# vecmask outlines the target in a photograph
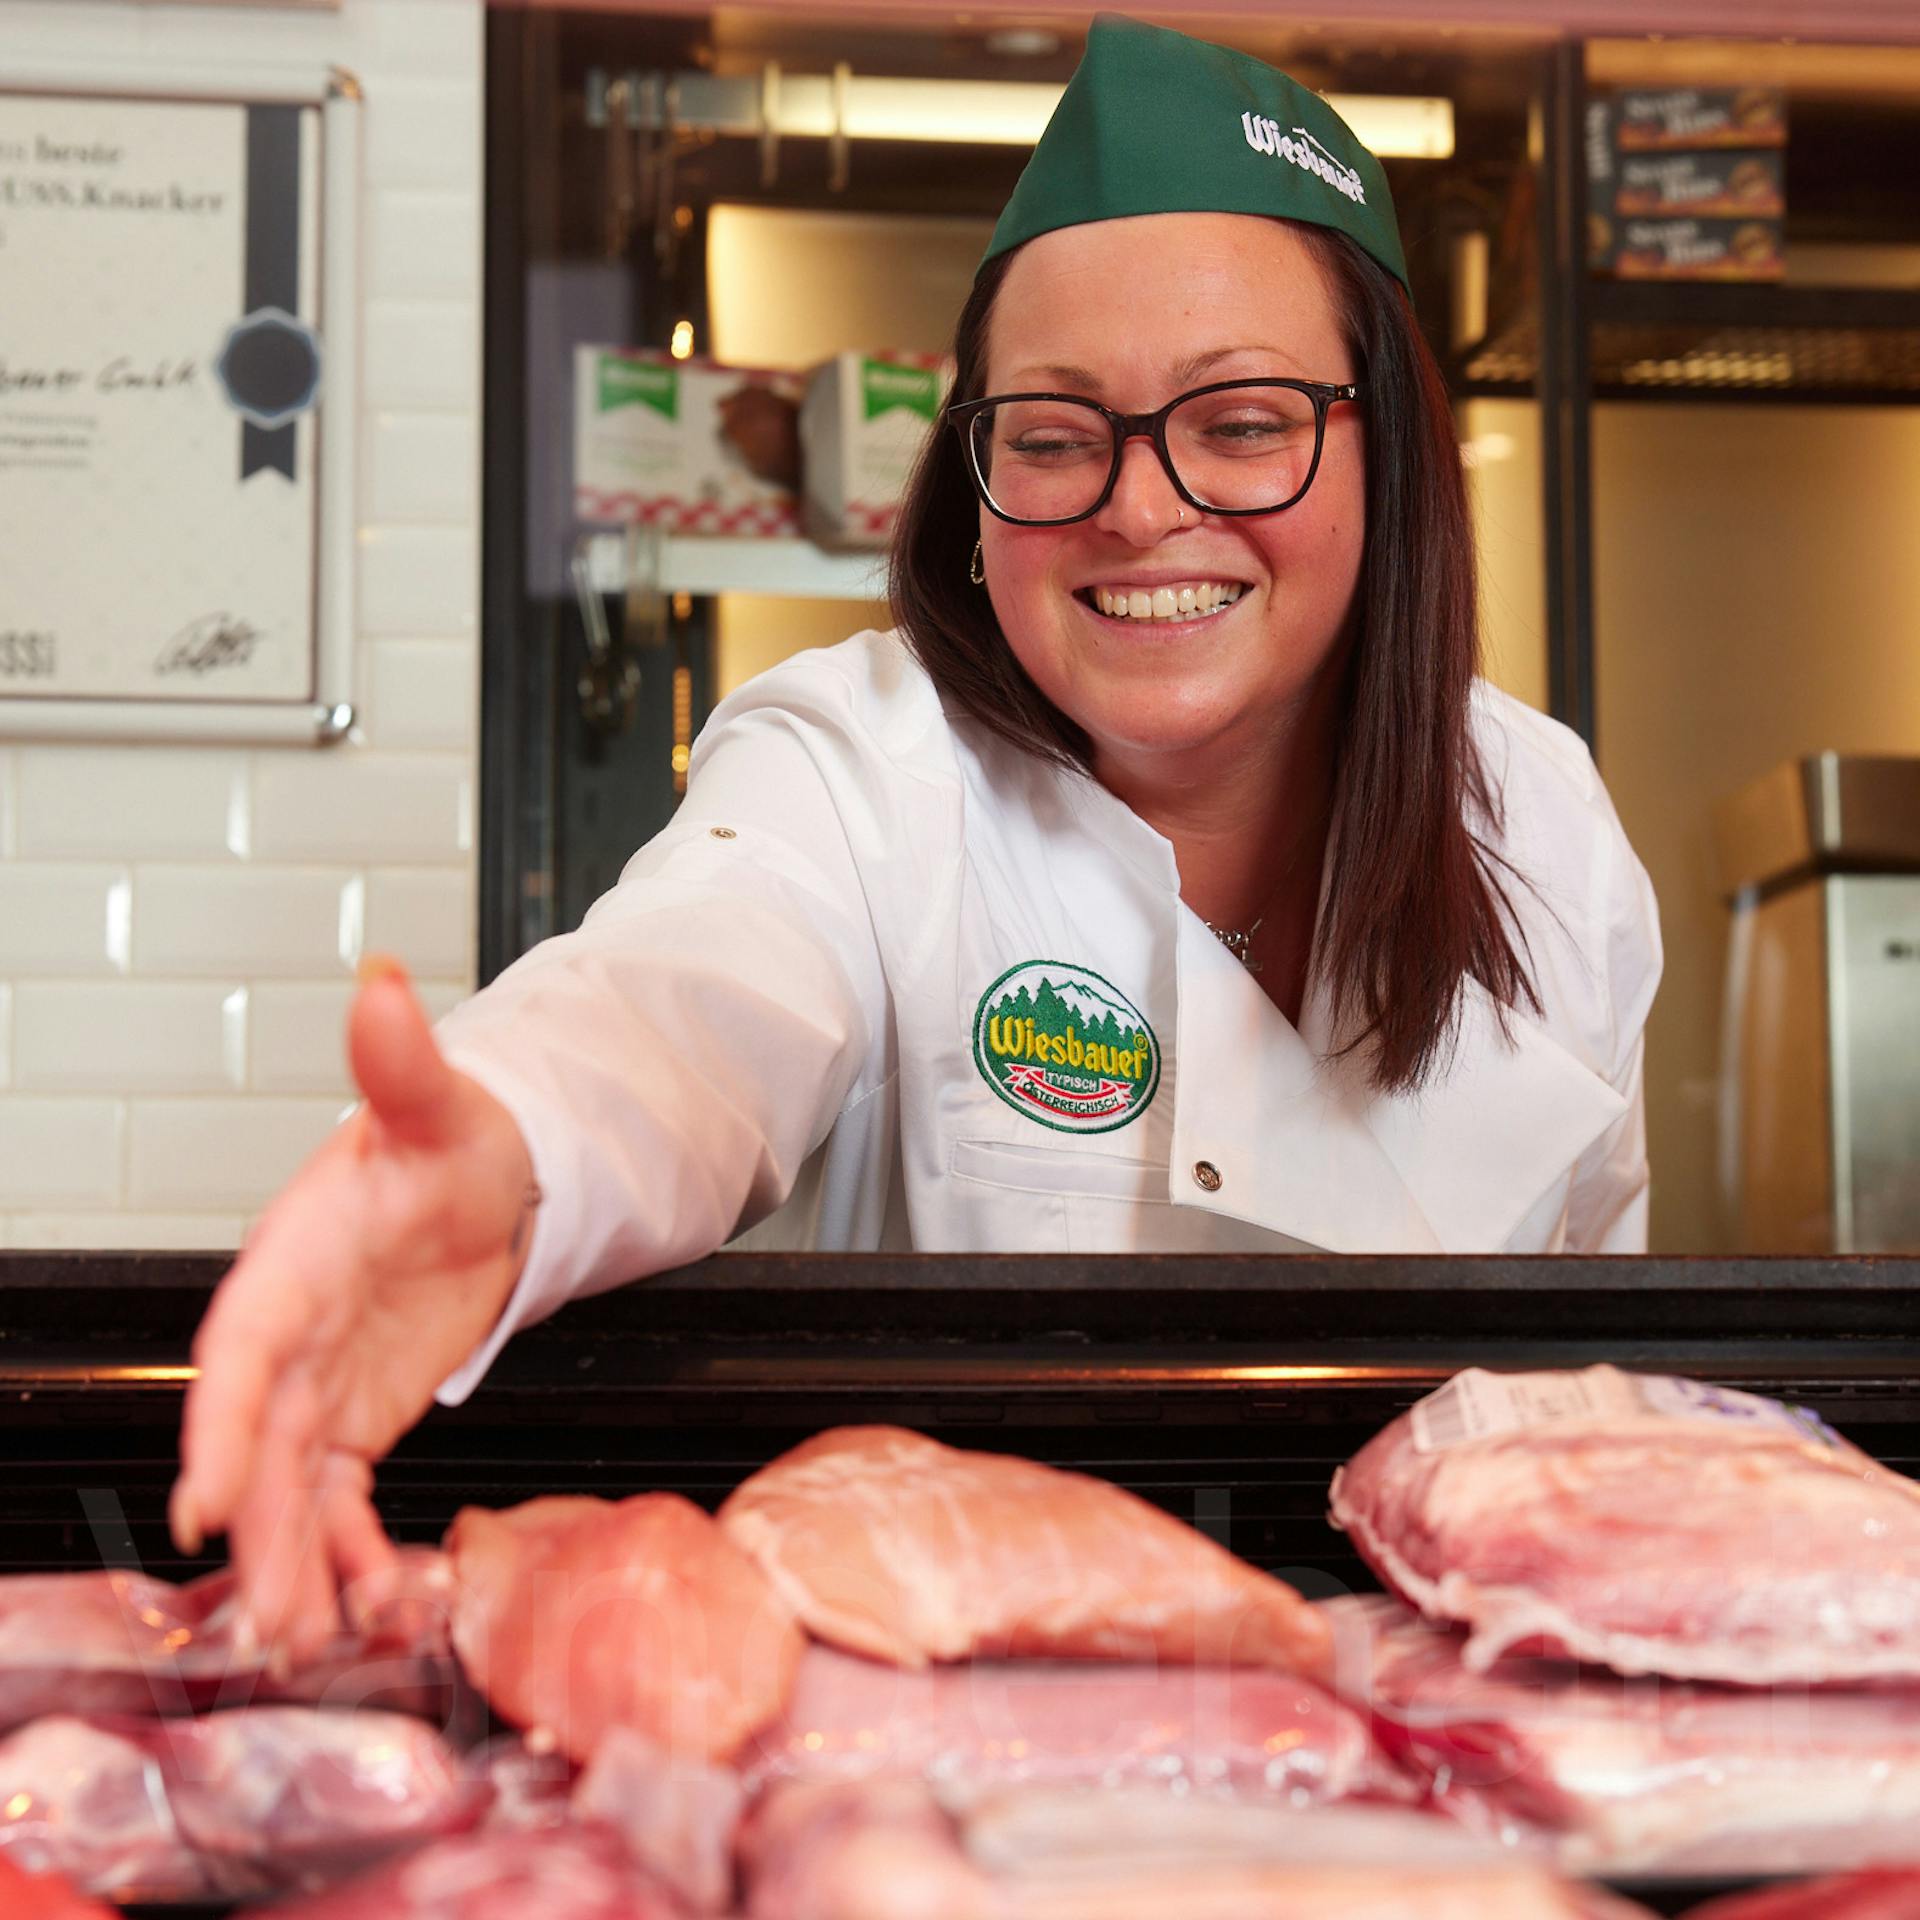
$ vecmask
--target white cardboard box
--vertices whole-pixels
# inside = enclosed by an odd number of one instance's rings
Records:
[[[935,430],[952,372],[951,363],[938,356],[844,352],[817,368],[809,380],[801,416],[807,532],[824,545],[879,547],[886,543],[909,476],[928,434]]]
[[[574,484],[576,516],[591,524],[645,524],[680,533],[725,535],[792,534],[799,526],[798,500],[789,486],[756,474],[724,431],[723,402],[747,389],[762,387],[796,410],[802,393],[798,376],[770,370],[729,367],[698,359],[677,361],[663,352],[578,344],[574,360]]]

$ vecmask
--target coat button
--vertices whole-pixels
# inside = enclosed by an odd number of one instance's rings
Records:
[[[710,835],[716,839],[729,840],[737,837],[735,830],[724,826],[710,827]]]
[[[1193,1169],[1193,1176],[1197,1184],[1204,1190],[1210,1192],[1217,1192],[1222,1184],[1222,1175],[1214,1164],[1206,1160],[1195,1162]]]

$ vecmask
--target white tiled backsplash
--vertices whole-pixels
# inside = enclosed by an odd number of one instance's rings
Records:
[[[472,988],[478,650],[483,0],[344,0],[337,10],[132,5],[96,0],[0,0],[0,66],[288,70],[304,79],[332,64],[356,74],[364,90],[358,626],[355,735],[334,749],[0,744],[0,1247],[227,1249],[352,1098],[343,1034],[355,966],[369,948],[398,953],[436,1018]]]

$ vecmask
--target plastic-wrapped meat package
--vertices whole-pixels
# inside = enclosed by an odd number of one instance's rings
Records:
[[[473,1824],[484,1808],[487,1793],[430,1725],[408,1716],[370,1712],[340,1713],[291,1706],[256,1708],[161,1724],[148,1736],[159,1752],[167,1799],[181,1836],[204,1863],[210,1887],[227,1892],[322,1885],[402,1849]]]
[[[1483,1674],[1468,1667],[1463,1635],[1424,1624],[1399,1602],[1377,1597],[1324,1603],[1336,1643],[1336,1686],[1352,1706],[1371,1715],[1376,1736],[1401,1765],[1430,1781],[1437,1803],[1471,1825],[1521,1845],[1550,1848],[1570,1870],[1704,1875],[1806,1872],[1920,1858],[1920,1692],[1797,1688],[1737,1689],[1614,1674],[1553,1661],[1511,1655]]]
[[[277,1707],[244,1709],[192,1719],[88,1721],[62,1716],[45,1717],[0,1742],[0,1848],[21,1867],[59,1872],[89,1892],[127,1901],[230,1897],[274,1889],[315,1885],[477,1819],[487,1794],[429,1725],[406,1716]]]
[[[671,1753],[724,1760],[784,1704],[805,1641],[788,1610],[763,1574],[698,1507],[674,1494],[646,1494],[617,1503],[586,1497],[545,1497],[499,1513],[469,1507],[458,1515],[447,1538],[456,1573],[454,1642],[464,1668],[500,1716],[584,1762],[611,1727],[627,1726]]]
[[[242,1657],[235,1643],[236,1608],[233,1577],[224,1570],[181,1586],[123,1570],[0,1578],[0,1731],[48,1714],[174,1715],[272,1700],[416,1712],[446,1724],[459,1713],[460,1687],[450,1645],[451,1569],[438,1553],[406,1548],[399,1556],[391,1590],[354,1630],[344,1628],[319,1655],[280,1680],[269,1679],[259,1654]]]
[[[1145,1501],[1110,1483],[1018,1458],[956,1450],[904,1429],[874,1427],[831,1430],[804,1443],[744,1482],[720,1509],[720,1525],[762,1566],[815,1639],[906,1668],[970,1658],[1079,1658],[1272,1667],[1314,1673],[1326,1655],[1322,1624],[1299,1595]]]
[[[1279,1808],[1228,1807],[1155,1796],[1147,1816],[1152,1823],[1177,1823],[1184,1808],[1198,1819],[1195,1833],[1154,1853],[1128,1851],[1134,1797],[1084,1791],[1070,1817],[1087,1835],[1105,1834],[1104,1850],[1070,1846],[1037,1856],[1030,1817],[1018,1871],[999,1874],[975,1854],[967,1826],[957,1825],[920,1782],[896,1780],[790,1783],[765,1794],[744,1823],[739,1845],[750,1920],[1113,1920],[1489,1920],[1630,1920],[1639,1910],[1558,1881],[1538,1867],[1509,1858],[1443,1858],[1437,1850],[1412,1864],[1313,1857],[1313,1835],[1330,1810],[1304,1816]],[[1222,1842],[1220,1817],[1286,1822],[1303,1857]],[[1045,1819],[1059,1816],[1065,1795],[1039,1789]],[[1004,1802],[974,1817],[1005,1822]],[[1418,1817],[1386,1809],[1397,1824]]]
[[[1650,1673],[1746,1685],[1920,1681],[1920,1486],[1875,1462],[1801,1409],[1685,1379],[1631,1374],[1604,1365],[1576,1372],[1511,1374],[1465,1371],[1376,1436],[1334,1479],[1331,1514],[1386,1584],[1427,1614],[1469,1627],[1468,1662],[1482,1669],[1506,1652],[1559,1654],[1627,1674]]]
[[[80,1574],[10,1576],[0,1581],[0,1728],[16,1727],[47,1714],[186,1712],[203,1703],[220,1676],[195,1677],[182,1670],[181,1655],[196,1643],[208,1609],[203,1599],[169,1583],[132,1572],[117,1570]]]
[[[1920,1920],[1920,1869],[1867,1871],[1730,1896],[1690,1910],[1684,1920]]]
[[[556,1748],[533,1747],[519,1734],[497,1736],[468,1753],[467,1770],[486,1790],[485,1828],[491,1832],[547,1830],[568,1824],[572,1818],[571,1800],[580,1769]]]
[[[452,1738],[479,1729],[485,1713],[466,1685],[453,1652],[454,1574],[449,1558],[434,1548],[402,1547],[377,1596],[348,1590],[344,1603],[357,1625],[342,1628],[324,1648],[283,1676],[268,1675],[256,1661],[241,1661],[236,1653],[237,1587],[230,1569],[207,1575],[182,1588],[182,1596],[203,1617],[196,1658],[187,1662],[187,1673],[216,1672],[222,1677],[219,1694],[201,1705],[306,1704],[337,1710],[366,1709],[406,1713],[437,1722]]]
[[[1328,1802],[1367,1790],[1392,1792],[1402,1783],[1379,1768],[1366,1724],[1309,1679],[1269,1670],[1060,1662],[974,1662],[909,1671],[815,1645],[805,1653],[785,1715],[763,1730],[740,1760],[750,1779],[859,1777],[881,1773],[923,1777],[950,1807],[1015,1784],[1151,1784],[1169,1791],[1264,1797],[1299,1804]]]
[[[79,1896],[65,1882],[57,1878],[28,1872],[10,1863],[0,1855],[0,1912],[9,1920],[117,1920],[113,1910]]]
[[[605,1830],[578,1828],[540,1832],[476,1833],[449,1838],[329,1892],[260,1910],[255,1920],[687,1920],[685,1909],[629,1855],[617,1836]]]
[[[142,1723],[98,1724],[72,1716],[48,1715],[0,1739],[0,1859],[32,1873],[55,1873],[92,1892],[126,1901],[188,1899],[206,1890],[202,1865],[180,1837],[167,1800],[159,1761],[141,1737]]]

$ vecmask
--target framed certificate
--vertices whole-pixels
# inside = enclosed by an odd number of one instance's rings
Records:
[[[92,735],[327,742],[350,725],[355,535],[357,84],[337,71],[303,86],[227,75],[214,87],[148,73],[124,83],[17,72],[0,61],[0,521],[0,736]]]

